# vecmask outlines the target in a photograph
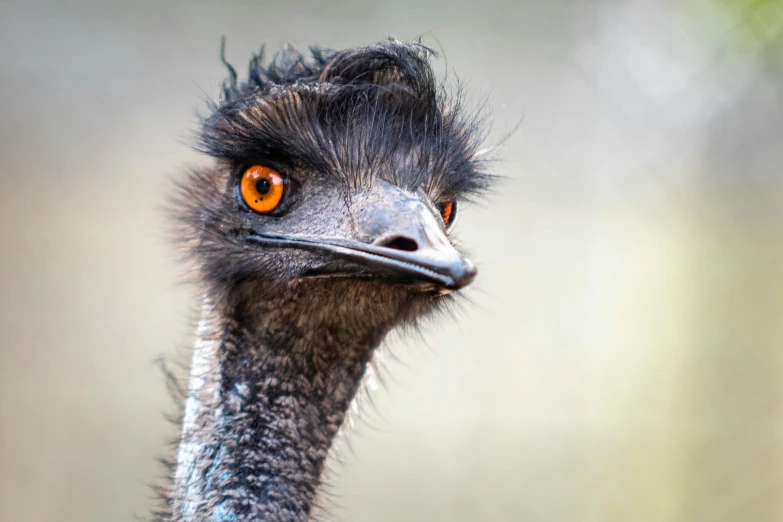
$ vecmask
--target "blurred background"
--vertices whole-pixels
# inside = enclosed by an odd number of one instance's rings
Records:
[[[218,58],[221,35],[227,36],[227,58],[241,71],[263,42],[272,52],[288,41],[302,48],[316,43],[335,48],[369,44],[390,35],[423,41],[446,52],[438,67],[462,78],[473,102],[486,101],[494,115],[490,146],[522,122],[504,146],[497,171],[506,178],[483,205],[463,208],[456,230],[482,270],[459,314],[433,324],[422,338],[392,338],[388,345],[390,377],[331,470],[334,519],[350,521],[405,521],[768,522],[783,520],[783,4],[780,0],[466,1],[107,2],[1,0],[0,16],[0,521],[129,521],[144,517],[152,504],[150,485],[163,475],[155,459],[166,454],[176,430],[162,415],[174,412],[156,358],[186,361],[199,308],[191,289],[183,285],[162,212],[173,181],[186,166],[207,162],[189,149],[204,100],[217,97],[225,71]]]

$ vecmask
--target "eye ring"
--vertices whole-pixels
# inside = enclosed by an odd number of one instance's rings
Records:
[[[282,175],[273,169],[262,165],[253,165],[244,171],[240,184],[240,193],[243,200],[247,207],[259,214],[267,214],[275,210],[279,205],[283,197],[285,185],[285,181]]]
[[[439,211],[444,223],[445,227],[448,228],[452,225],[456,217],[457,208],[457,204],[456,200],[450,200],[443,203],[438,206]]]

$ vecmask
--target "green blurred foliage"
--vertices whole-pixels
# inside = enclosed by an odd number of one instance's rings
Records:
[[[726,0],[726,6],[735,15],[737,22],[738,43],[745,48],[762,52],[774,59],[776,64],[781,66],[783,57],[783,0]]]

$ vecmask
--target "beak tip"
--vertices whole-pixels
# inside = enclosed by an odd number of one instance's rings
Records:
[[[469,285],[475,278],[478,271],[474,263],[469,258],[463,258],[463,261],[459,267],[454,267],[456,268],[450,275],[454,284],[448,288],[453,291],[461,289]]]

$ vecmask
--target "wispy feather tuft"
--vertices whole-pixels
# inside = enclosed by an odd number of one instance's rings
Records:
[[[198,149],[214,157],[235,162],[263,159],[277,160],[334,176],[354,189],[379,177],[410,189],[423,188],[433,199],[471,197],[487,189],[494,177],[488,172],[492,159],[478,153],[486,132],[486,113],[465,111],[462,94],[458,86],[451,88],[437,78],[430,62],[438,54],[420,43],[404,43],[390,38],[372,46],[336,51],[313,47],[307,55],[287,46],[266,63],[263,48],[250,62],[247,80],[239,82],[234,68],[227,64],[230,77],[224,82],[222,100],[214,105],[212,114],[204,120]]]

